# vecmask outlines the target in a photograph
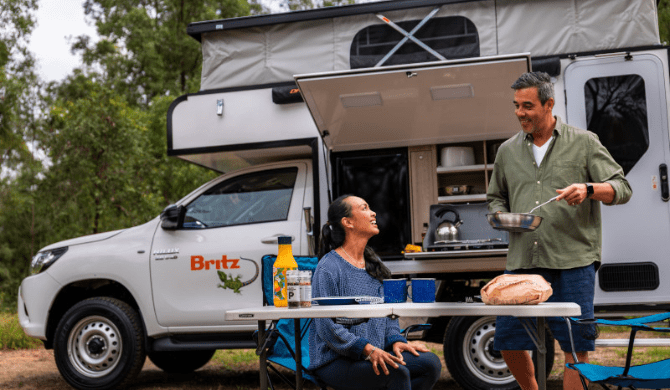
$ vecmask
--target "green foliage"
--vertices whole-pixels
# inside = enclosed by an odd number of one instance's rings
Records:
[[[202,1],[162,0],[153,1],[135,0],[87,0],[84,4],[85,12],[96,24],[101,41],[93,45],[87,36],[79,36],[72,48],[76,52],[81,52],[86,66],[98,65],[104,69],[106,81],[130,103],[148,104],[154,97],[169,95],[176,96],[189,92],[196,92],[199,88],[200,73],[202,58],[199,42],[185,34],[188,24],[193,22],[249,15],[253,7],[245,0],[210,0]]]
[[[660,41],[666,45],[670,44],[670,0],[661,0],[658,4],[658,17],[659,25]]]
[[[41,346],[43,344],[39,340],[29,337],[25,334],[18,321],[18,316],[15,314],[0,312],[0,350],[5,349],[17,349],[36,348]]]

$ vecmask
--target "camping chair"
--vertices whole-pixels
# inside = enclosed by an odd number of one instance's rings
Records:
[[[604,389],[608,389],[607,384],[617,386],[619,390],[623,387],[634,389],[642,388],[653,389],[670,388],[670,358],[655,362],[637,366],[631,366],[635,335],[639,331],[670,332],[670,327],[656,328],[648,324],[664,321],[670,318],[670,313],[662,313],[639,318],[614,321],[599,319],[580,320],[575,318],[565,319],[568,326],[575,363],[566,363],[567,368],[575,370],[579,373],[584,390],[588,390],[585,379],[591,382],[600,384]],[[621,367],[603,366],[579,362],[574,351],[574,342],[571,330],[571,322],[578,324],[613,326],[629,326],[631,330],[626,358],[625,366]]]

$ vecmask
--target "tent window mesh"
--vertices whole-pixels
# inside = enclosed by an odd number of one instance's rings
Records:
[[[645,263],[604,264],[599,270],[599,284],[601,289],[608,292],[623,291],[632,291],[655,290],[659,285],[659,274],[658,267],[653,263],[648,262]]]
[[[436,17],[429,21],[414,34],[416,38],[446,58],[451,59],[479,57],[480,53],[478,32],[473,22],[463,16]],[[404,38],[402,34],[386,24],[367,26],[357,33],[353,40],[350,53],[350,63],[351,69],[373,67],[399,42]],[[412,41],[409,40],[385,62],[383,66],[435,61],[440,60]],[[409,33],[421,20],[413,20],[396,23],[403,29]]]

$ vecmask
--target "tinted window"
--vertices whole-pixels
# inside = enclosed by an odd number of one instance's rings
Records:
[[[609,151],[612,156],[622,167],[627,174],[647,150],[649,146],[649,141],[645,87],[644,80],[639,75],[625,75],[623,76],[607,77],[590,79],[585,86],[585,98],[587,122],[587,128],[598,135],[602,143]]]
[[[467,18],[460,16],[432,18],[414,34],[416,38],[446,58],[451,59],[475,57],[480,56],[478,34],[474,24]],[[404,36],[389,25],[383,24],[367,27],[356,34],[352,43],[350,54],[350,67],[354,69],[375,66]],[[382,65],[393,65],[436,61],[440,60],[409,39],[393,56]],[[396,24],[409,33],[421,20],[398,22]]]
[[[219,184],[200,196],[187,207],[184,223],[184,228],[196,229],[275,221],[286,220],[297,174],[297,168],[284,169],[255,173],[234,178],[223,182]]]

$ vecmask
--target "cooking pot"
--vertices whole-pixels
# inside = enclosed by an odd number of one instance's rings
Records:
[[[444,215],[449,212],[454,214],[454,220],[445,220],[440,223],[437,228],[435,232],[435,241],[457,241],[459,238],[459,232],[458,228],[463,222],[460,218],[459,214],[453,209],[449,207],[444,207],[435,214],[437,218],[443,218]]]
[[[472,147],[458,146],[448,146],[441,149],[441,161],[442,167],[451,167],[471,165],[475,165],[475,160],[474,151]]]

